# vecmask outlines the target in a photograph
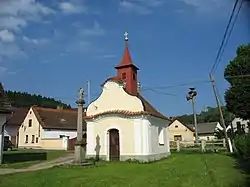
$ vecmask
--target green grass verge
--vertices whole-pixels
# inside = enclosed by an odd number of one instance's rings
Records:
[[[131,163],[123,162],[110,162],[112,163],[103,162],[99,165],[85,168],[81,167],[59,167],[33,172],[22,173],[10,175],[0,176],[0,186],[3,187],[15,186],[22,187],[42,187],[46,186],[53,187],[77,187],[81,186],[88,187],[150,187],[163,187],[167,186],[180,187],[229,187],[244,186],[247,175],[243,173],[238,169],[234,158],[223,154],[199,154],[201,153],[183,154],[172,154],[169,158],[156,162],[148,164]]]

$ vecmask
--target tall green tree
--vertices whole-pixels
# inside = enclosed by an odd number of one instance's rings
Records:
[[[246,45],[242,45],[237,48],[237,54],[235,58],[231,61],[229,63],[225,69],[224,74],[225,79],[229,82],[230,86],[229,89],[226,90],[225,95],[226,106],[229,112],[233,113],[237,117],[239,117],[246,120],[250,118],[250,44]]]

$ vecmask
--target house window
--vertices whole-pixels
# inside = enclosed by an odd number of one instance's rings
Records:
[[[180,135],[174,135],[174,141],[178,141],[176,140],[182,141],[182,136]]]
[[[32,139],[31,143],[34,143],[35,139],[35,135],[32,135]]]
[[[126,79],[126,73],[122,73],[122,79]]]
[[[178,128],[178,125],[175,125],[175,128]]]
[[[25,143],[28,143],[28,135],[26,135],[25,138]]]
[[[133,80],[136,80],[135,74],[133,74]]]
[[[29,119],[29,125],[27,126],[31,127],[32,125],[32,119]]]
[[[38,143],[38,137],[36,137],[36,143]]]
[[[30,114],[32,114],[31,110],[29,113]]]
[[[208,138],[207,136],[207,140],[210,140],[209,136]]]
[[[158,129],[158,141],[159,145],[164,145],[164,128],[160,127]]]

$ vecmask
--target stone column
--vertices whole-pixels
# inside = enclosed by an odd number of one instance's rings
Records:
[[[85,103],[83,99],[84,95],[84,92],[82,88],[80,88],[79,93],[79,97],[77,101],[76,102],[78,107],[77,124],[77,139],[75,145],[75,163],[79,163],[79,164],[83,162],[85,158],[85,153],[84,146],[85,146],[83,142],[83,107],[84,103]]]

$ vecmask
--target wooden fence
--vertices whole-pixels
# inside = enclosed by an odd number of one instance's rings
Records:
[[[219,151],[224,151],[228,148],[226,148],[226,144],[225,139],[219,139],[217,140],[200,140],[197,144],[196,142],[172,141],[170,143],[171,150],[176,150],[177,152],[189,150],[190,151],[203,151],[201,152],[212,151],[216,152]]]

